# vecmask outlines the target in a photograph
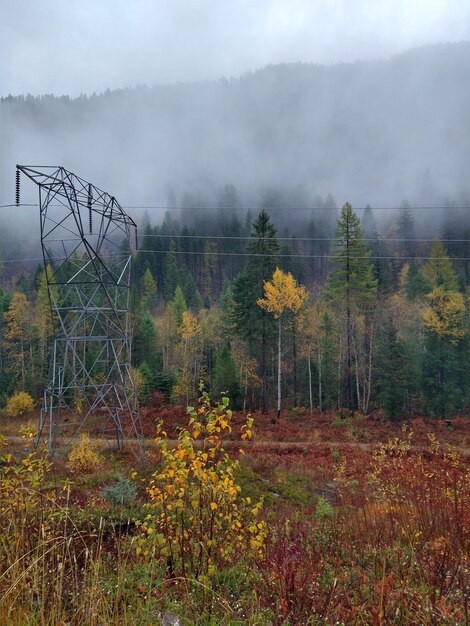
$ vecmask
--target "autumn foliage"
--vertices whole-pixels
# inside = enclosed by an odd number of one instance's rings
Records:
[[[10,397],[7,403],[6,410],[8,415],[15,417],[20,416],[27,412],[32,410],[35,405],[33,398],[29,394],[25,392],[18,392]]]
[[[142,537],[137,551],[164,564],[171,576],[187,576],[199,579],[215,573],[217,568],[234,562],[239,554],[243,553],[248,558],[254,558],[262,555],[266,531],[264,522],[258,519],[262,502],[252,503],[250,497],[242,497],[235,476],[235,471],[239,464],[222,449],[222,438],[231,431],[232,414],[228,406],[228,398],[224,396],[219,404],[212,406],[209,396],[204,392],[201,397],[198,408],[188,407],[188,429],[181,429],[176,447],[169,447],[160,423],[157,438],[162,458],[162,466],[154,474],[147,492],[150,500],[147,506],[148,514],[141,527]],[[252,419],[248,418],[242,429],[241,440],[251,438]]]

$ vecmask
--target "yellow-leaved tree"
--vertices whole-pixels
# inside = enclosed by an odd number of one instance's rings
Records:
[[[273,274],[272,281],[264,281],[264,291],[265,297],[258,299],[257,303],[262,308],[271,313],[278,322],[278,375],[277,388],[278,386],[277,415],[279,419],[281,408],[281,370],[282,350],[281,341],[282,319],[286,312],[290,312],[295,316],[299,315],[308,296],[308,294],[304,286],[298,284],[296,280],[291,273],[285,273],[277,267]]]
[[[174,398],[180,401],[185,401],[187,405],[190,399],[197,386],[197,381],[199,377],[200,353],[200,345],[201,327],[196,316],[189,311],[185,310],[182,314],[182,321],[177,330],[178,334],[181,338],[182,342],[182,362],[178,377],[178,381],[173,390],[173,394]]]
[[[243,497],[236,476],[238,461],[232,459],[222,447],[222,438],[231,432],[232,412],[228,409],[229,399],[223,396],[220,403],[213,405],[207,393],[202,393],[198,408],[188,407],[188,428],[180,430],[176,446],[168,446],[161,422],[158,426],[157,441],[162,458],[161,466],[153,475],[147,491],[149,498],[147,505],[148,513],[142,525],[136,553],[165,565],[170,577],[181,576],[202,581],[216,573],[218,566],[232,566],[242,553],[246,557],[260,558],[263,554],[266,531],[266,524],[258,517],[263,502],[252,503],[250,497]],[[253,419],[249,416],[242,428],[241,440],[251,439]]]
[[[34,324],[37,336],[39,352],[39,367],[38,378],[44,379],[47,374],[49,351],[49,345],[54,334],[54,324],[51,312],[51,300],[53,306],[58,300],[58,288],[53,281],[53,268],[48,264],[45,271],[41,273],[39,286],[34,307]],[[49,287],[47,279],[49,276]]]
[[[6,326],[4,334],[6,352],[9,370],[17,380],[16,384],[24,390],[26,383],[27,374],[33,369],[32,347],[33,333],[31,315],[31,308],[26,296],[20,292],[14,292],[8,309],[4,315]],[[18,385],[19,381],[22,385]]]
[[[421,270],[430,290],[424,298],[426,305],[423,314],[423,319],[425,330],[425,352],[423,361],[424,383],[427,410],[434,415],[449,416],[457,409],[460,391],[458,382],[459,374],[460,346],[465,334],[466,303],[464,295],[458,291],[458,283],[456,275],[440,241],[433,243],[430,257]]]
[[[460,341],[464,335],[465,300],[462,293],[455,291],[448,291],[441,287],[436,287],[425,297],[429,304],[423,313],[423,319],[426,327],[437,335],[441,339],[446,338],[454,345]]]

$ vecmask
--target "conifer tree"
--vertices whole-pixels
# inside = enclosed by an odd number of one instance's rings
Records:
[[[426,349],[423,362],[426,403],[430,411],[438,415],[449,415],[459,406],[464,386],[460,348],[465,335],[465,301],[463,295],[457,291],[457,279],[451,263],[440,241],[436,241],[431,248],[430,257],[422,267],[421,272],[426,281],[427,286],[432,288],[425,297],[426,307],[423,313],[425,328],[425,345]]]
[[[428,293],[437,287],[441,287],[446,291],[458,291],[458,283],[456,275],[451,262],[440,240],[436,240],[431,247],[429,257],[423,265],[420,272],[425,286]]]
[[[180,274],[176,252],[176,242],[172,239],[170,243],[169,250],[165,257],[163,275],[163,297],[166,302],[171,301],[174,297],[176,288],[180,281]]]
[[[400,321],[393,315],[393,311],[388,310],[382,319],[379,329],[377,341],[377,400],[384,409],[387,416],[393,419],[400,417],[409,412],[410,404],[410,398],[420,390],[421,379],[420,370],[420,361],[417,354],[416,345],[400,335],[399,329]]]
[[[199,311],[203,304],[202,298],[195,281],[192,273],[188,270],[182,270],[180,273],[180,283],[186,304],[188,308],[195,312]]]
[[[407,200],[402,202],[401,210],[398,218],[397,231],[398,236],[401,240],[402,238],[401,251],[402,256],[409,257],[415,256],[415,245],[414,241],[416,237],[413,212]]]
[[[327,289],[327,297],[336,303],[343,313],[345,322],[346,362],[345,380],[346,406],[351,409],[357,408],[358,400],[353,388],[353,321],[358,312],[367,313],[372,311],[377,288],[377,282],[373,276],[371,264],[369,260],[370,253],[366,244],[363,240],[359,219],[352,209],[350,204],[346,203],[343,208],[337,224],[337,229],[336,233],[338,241],[335,252]]]
[[[268,406],[268,388],[267,381],[269,356],[268,352],[274,334],[273,319],[266,311],[258,306],[257,302],[263,295],[263,283],[271,278],[276,267],[279,248],[275,226],[271,223],[268,213],[262,210],[253,226],[252,238],[248,247],[250,255],[245,271],[235,279],[233,290],[233,300],[232,319],[235,332],[242,338],[248,341],[251,356],[257,359],[260,365],[260,376],[262,383],[262,410],[266,413]]]
[[[241,396],[240,384],[238,379],[234,362],[231,353],[229,344],[225,343],[217,353],[214,368],[212,374],[213,388],[216,394],[222,394],[226,393],[230,399],[232,407],[236,409],[240,408]]]
[[[174,297],[170,305],[173,314],[175,318],[176,324],[178,327],[182,322],[183,314],[187,309],[187,305],[181,287],[177,285],[174,293]]]
[[[430,285],[425,281],[421,272],[415,260],[411,260],[410,264],[406,264],[402,267],[406,269],[406,275],[404,285],[406,296],[411,301],[419,299],[428,293],[430,289]]]
[[[155,303],[157,294],[157,285],[155,280],[149,267],[147,267],[142,280],[143,286],[143,297],[144,303],[147,308],[151,308],[154,303]]]
[[[153,318],[148,311],[144,311],[141,316],[134,337],[134,360],[137,365],[145,362],[150,367],[153,372],[160,366],[160,361],[157,350],[157,332]]]
[[[378,288],[382,293],[388,292],[392,289],[393,285],[394,272],[391,260],[385,257],[390,256],[390,252],[385,242],[379,238],[379,233],[374,213],[370,205],[367,205],[364,211],[364,214],[361,220],[361,226],[364,238],[370,251],[372,256],[371,260],[373,267],[374,276],[377,280]]]

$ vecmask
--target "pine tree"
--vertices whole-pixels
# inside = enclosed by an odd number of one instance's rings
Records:
[[[374,276],[377,281],[378,288],[381,293],[389,292],[393,289],[394,276],[394,272],[391,259],[385,257],[390,257],[390,252],[385,242],[379,239],[379,234],[377,224],[373,210],[368,204],[365,209],[361,222],[361,226],[364,238],[370,251],[372,256],[371,260],[373,267]]]
[[[378,231],[377,224],[374,213],[372,207],[368,204],[365,209],[361,222],[362,227],[363,235],[365,239],[378,239]]]
[[[268,388],[267,381],[269,356],[268,352],[274,334],[273,319],[266,311],[258,306],[257,302],[263,295],[263,288],[264,282],[270,279],[277,265],[276,261],[279,250],[275,227],[271,222],[267,212],[262,210],[253,226],[252,239],[248,247],[250,255],[245,271],[234,280],[232,319],[235,332],[242,338],[248,341],[251,356],[257,359],[260,365],[260,375],[262,383],[262,410],[266,413],[268,406]]]
[[[180,273],[180,282],[186,304],[188,308],[195,312],[199,311],[203,304],[202,298],[195,281],[192,273],[187,270],[182,270]]]
[[[412,260],[409,264],[405,264],[402,268],[408,268],[406,271],[406,275],[404,285],[406,296],[409,300],[413,301],[422,297],[428,293],[431,287],[424,278],[415,260]]]
[[[143,286],[143,296],[144,304],[147,308],[151,308],[154,303],[155,303],[157,294],[157,285],[155,280],[149,267],[147,267],[142,280]]]
[[[152,370],[153,372],[160,367],[161,364],[157,349],[157,332],[153,318],[148,311],[144,311],[139,320],[134,336],[134,350],[133,352],[134,362],[138,365],[145,362]]]
[[[214,368],[212,374],[213,388],[216,394],[220,395],[226,392],[230,399],[232,408],[239,409],[241,400],[241,393],[240,384],[237,375],[234,360],[233,362],[229,344],[225,343],[217,353]]]
[[[327,290],[328,297],[338,305],[343,313],[345,321],[346,363],[345,379],[346,405],[351,409],[356,408],[359,400],[353,389],[353,320],[358,313],[367,314],[372,310],[377,288],[377,281],[373,278],[372,267],[369,260],[370,253],[366,244],[363,240],[359,219],[352,209],[350,204],[346,203],[343,208],[337,224],[336,236],[338,240]]]
[[[214,273],[214,268],[215,258],[214,253],[215,249],[215,245],[207,240],[205,240],[204,243],[203,270],[203,293],[210,303],[213,295]]]
[[[170,306],[176,322],[176,325],[179,326],[182,322],[183,314],[187,309],[187,305],[181,287],[177,285],[174,293],[174,297],[170,304]]]
[[[399,322],[391,311],[387,311],[380,325],[377,341],[377,400],[383,407],[387,416],[393,419],[402,417],[409,412],[411,397],[419,391],[420,382],[420,365],[415,342],[408,341],[399,334]]]
[[[429,257],[423,265],[420,273],[428,292],[437,287],[441,287],[447,291],[458,291],[458,283],[456,275],[451,262],[440,240],[436,240],[433,244],[429,253]]]
[[[176,288],[180,281],[180,274],[176,252],[176,244],[174,240],[171,240],[168,253],[166,254],[164,262],[163,281],[163,297],[166,302],[171,301],[174,297]]]
[[[398,218],[397,231],[398,236],[401,240],[402,238],[401,251],[402,256],[409,257],[415,256],[415,241],[416,237],[413,212],[408,202],[406,200],[402,202],[401,210]]]
[[[425,394],[429,410],[436,415],[450,415],[458,406],[462,399],[464,386],[460,348],[465,337],[465,318],[466,310],[464,296],[457,291],[457,280],[450,261],[444,251],[441,242],[437,241],[432,246],[431,258],[423,265],[421,272],[432,289],[425,297],[427,305],[423,313],[425,328],[425,352],[423,364],[423,375],[425,386]]]

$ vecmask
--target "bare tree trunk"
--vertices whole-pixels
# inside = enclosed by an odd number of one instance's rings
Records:
[[[357,395],[357,404],[358,408],[362,408],[361,405],[360,380],[359,382],[359,367],[357,351],[355,339],[353,335],[352,340],[352,349],[354,358],[355,366],[356,391]]]
[[[293,383],[294,399],[293,403],[294,407],[297,407],[297,397],[298,393],[297,386],[297,364],[296,341],[296,330],[295,325],[296,321],[294,317],[292,322],[292,326],[293,354]]]
[[[348,409],[352,409],[354,404],[352,390],[352,374],[351,370],[352,358],[352,340],[353,342],[352,332],[350,286],[350,265],[349,246],[350,242],[349,237],[349,222],[348,225],[348,235],[346,241],[346,303],[346,337],[347,369],[346,388]]]
[[[21,341],[20,345],[21,351],[21,367],[22,385],[22,389],[24,392],[25,386],[25,382],[26,370],[25,361],[24,348],[23,337],[21,337]]]
[[[342,349],[342,334],[340,331],[339,342],[339,348],[338,369],[338,401],[337,403],[338,407],[341,407],[342,396],[341,391],[342,387],[341,376],[341,371]]]
[[[322,400],[322,367],[321,350],[319,346],[318,351],[318,378],[319,400],[319,407],[321,413],[323,409]]]
[[[310,410],[310,414],[312,417],[313,413],[313,406],[312,385],[312,379],[311,366],[311,362],[310,353],[308,356],[308,365],[309,385],[309,392]]]
[[[372,370],[372,364],[373,342],[374,325],[372,321],[370,329],[369,344],[368,364],[367,387],[367,391],[364,404],[364,413],[367,415],[370,401],[371,390]]]
[[[278,329],[278,375],[277,384],[278,390],[277,388],[278,393],[277,410],[277,418],[280,419],[281,409],[281,351],[281,317],[279,317],[278,324],[279,324]]]
[[[261,366],[262,388],[262,413],[266,415],[268,408],[268,401],[267,378],[267,371],[266,354],[267,346],[266,327],[266,323],[265,314],[263,310],[262,333],[261,356]]]
[[[243,407],[243,411],[245,414],[246,410],[247,390],[248,388],[248,369],[246,366],[245,371],[245,381],[244,388]],[[240,371],[240,380],[243,380],[243,368],[241,368]]]

